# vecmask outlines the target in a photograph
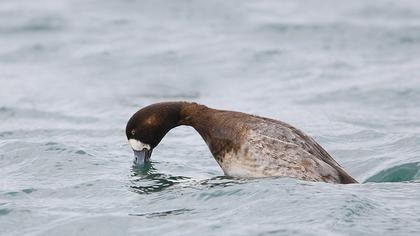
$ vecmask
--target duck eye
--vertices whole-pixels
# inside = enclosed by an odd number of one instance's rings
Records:
[[[134,128],[131,132],[131,133],[134,137],[135,134],[135,132]]]

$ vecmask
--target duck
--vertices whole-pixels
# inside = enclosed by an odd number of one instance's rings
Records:
[[[226,176],[243,178],[278,177],[286,177],[306,181],[344,184],[359,183],[348,174],[315,140],[300,130],[282,121],[235,111],[214,109],[194,102],[179,101],[181,102],[162,102],[149,105],[135,112],[128,121],[126,127],[126,134],[128,142],[134,153],[134,165],[143,165],[150,160],[153,150],[170,130],[179,126],[190,126],[195,129],[205,142],[216,161]]]

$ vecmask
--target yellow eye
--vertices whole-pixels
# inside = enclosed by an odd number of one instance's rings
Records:
[[[131,132],[131,133],[134,137],[135,134],[135,132],[134,128]]]

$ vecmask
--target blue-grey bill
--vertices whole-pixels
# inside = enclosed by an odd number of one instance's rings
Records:
[[[151,156],[152,150],[142,149],[144,150],[139,151],[133,150],[134,152],[134,164],[137,165],[144,165],[144,163],[149,161]]]

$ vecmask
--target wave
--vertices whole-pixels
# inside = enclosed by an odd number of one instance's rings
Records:
[[[414,163],[408,163],[392,167],[388,169],[383,170],[376,174],[368,178],[365,182],[365,183],[370,182],[375,182],[379,183],[382,182],[414,182],[418,180],[420,180],[420,162],[416,162]]]

